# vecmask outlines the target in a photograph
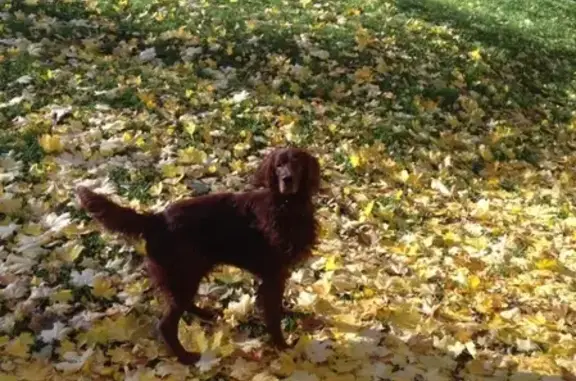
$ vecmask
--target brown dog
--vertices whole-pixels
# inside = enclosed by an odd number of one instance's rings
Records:
[[[185,310],[205,319],[213,319],[214,313],[196,306],[193,301],[202,278],[216,266],[223,264],[236,266],[255,274],[262,282],[257,293],[258,302],[264,307],[265,322],[273,343],[280,349],[288,347],[281,329],[282,303],[285,284],[293,267],[310,256],[317,239],[317,225],[312,197],[318,191],[320,174],[318,160],[305,151],[297,148],[277,149],[268,155],[257,170],[254,184],[265,188],[243,193],[221,193],[182,200],[169,205],[163,212],[143,214],[126,207],[122,207],[84,187],[77,190],[81,205],[108,230],[132,237],[143,237],[146,242],[149,273],[153,281],[169,298],[169,306],[158,327],[165,342],[181,363],[190,364],[196,363],[201,355],[185,350],[178,338],[178,323]]]

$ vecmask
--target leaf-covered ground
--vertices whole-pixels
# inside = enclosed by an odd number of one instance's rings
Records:
[[[576,215],[574,189],[576,174],[576,12],[573,0],[542,1],[368,0],[232,1],[155,0],[15,1],[0,4],[0,380],[299,380],[574,380],[576,371]],[[72,191],[79,183],[91,186],[137,208],[155,210],[180,197],[224,190],[242,190],[265,148],[290,142],[307,147],[322,159],[324,190],[318,200],[323,239],[312,261],[292,276],[286,300],[299,314],[284,321],[288,336],[301,339],[294,350],[278,354],[267,345],[261,318],[252,312],[254,281],[246,273],[224,267],[203,284],[200,302],[223,309],[224,316],[215,324],[203,324],[192,318],[179,330],[186,347],[204,352],[198,367],[177,365],[153,332],[163,302],[150,288],[142,269],[142,247],[102,232],[78,209]]]

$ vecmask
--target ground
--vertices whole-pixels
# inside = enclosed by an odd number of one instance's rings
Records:
[[[0,7],[0,380],[331,380],[576,380],[576,215],[574,189],[576,158],[576,3],[572,0],[419,0],[253,0],[155,0],[11,1]],[[300,340],[294,349],[279,354],[267,344],[261,318],[252,312],[254,282],[248,274],[225,267],[203,283],[199,303],[222,309],[223,317],[213,325],[189,317],[179,331],[186,347],[204,352],[196,367],[180,366],[168,353],[153,331],[163,302],[150,288],[142,270],[143,246],[103,232],[78,208],[72,191],[80,183],[110,194],[119,202],[143,210],[158,210],[171,200],[202,193],[246,189],[250,174],[268,147],[288,144],[306,147],[322,160],[323,189],[317,200],[323,235],[313,259],[294,274],[286,293],[287,304],[299,313],[284,320],[287,337]]]

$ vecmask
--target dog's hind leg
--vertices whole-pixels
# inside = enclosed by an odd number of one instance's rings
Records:
[[[190,365],[195,363],[200,359],[200,354],[195,352],[188,352],[182,345],[178,337],[178,325],[183,313],[191,308],[193,313],[203,314],[206,316],[210,313],[194,305],[190,308],[190,304],[196,294],[203,276],[208,272],[211,267],[208,263],[195,263],[194,269],[186,269],[180,268],[176,270],[172,269],[166,278],[168,284],[165,287],[169,297],[169,305],[168,310],[161,320],[159,326],[159,330],[165,343],[181,363]]]

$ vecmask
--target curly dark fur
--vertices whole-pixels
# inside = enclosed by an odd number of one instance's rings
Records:
[[[275,346],[281,349],[288,346],[281,331],[282,301],[286,281],[293,267],[309,257],[317,241],[317,225],[312,197],[318,191],[320,175],[318,160],[300,148],[277,149],[267,156],[256,171],[254,184],[265,188],[243,193],[222,193],[181,200],[170,205],[158,214],[142,213],[118,205],[84,187],[77,190],[82,207],[108,230],[132,237],[143,237],[146,242],[149,273],[155,284],[168,296],[169,306],[158,327],[166,344],[181,363],[192,364],[199,360],[199,353],[187,352],[178,339],[178,323],[185,310],[205,319],[214,319],[215,313],[196,306],[193,301],[202,278],[216,266],[222,264],[240,267],[259,277],[261,281],[257,294],[258,301],[264,308],[264,315],[268,331]]]

